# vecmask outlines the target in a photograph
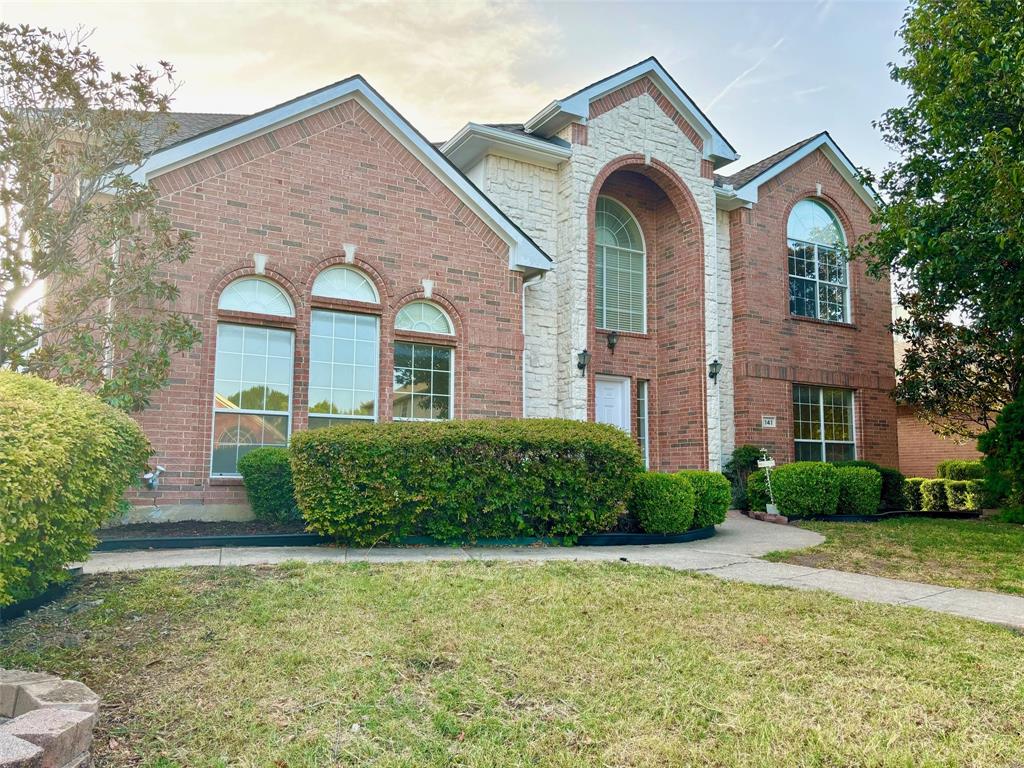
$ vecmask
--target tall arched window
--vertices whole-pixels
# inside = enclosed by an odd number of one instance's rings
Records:
[[[393,418],[397,420],[447,420],[453,417],[455,354],[454,347],[435,343],[426,338],[422,341],[396,339],[394,347],[394,385]],[[454,336],[454,328],[451,320],[442,308],[428,301],[414,301],[404,306],[396,315],[395,330],[407,334],[422,334]]]
[[[294,333],[290,329],[223,321],[217,324],[214,411],[211,466],[213,476],[238,475],[237,461],[253,448],[264,446],[286,446],[290,434]],[[273,318],[290,318],[294,316],[294,308],[286,293],[272,282],[258,278],[242,278],[229,285],[221,294],[217,309],[262,314],[272,323]]]
[[[597,200],[595,223],[596,260],[595,271],[595,319],[598,328],[642,333],[646,331],[646,258],[644,241],[637,221],[622,205],[610,198],[601,196]]]
[[[849,284],[845,236],[834,213],[817,201],[806,199],[797,203],[791,211],[787,225],[790,311],[792,315],[815,318],[833,322],[849,322]]]

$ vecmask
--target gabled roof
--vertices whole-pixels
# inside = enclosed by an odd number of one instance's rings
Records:
[[[147,134],[143,139],[143,150],[148,153],[180,143],[214,128],[218,128],[246,117],[242,114],[200,113],[184,112],[154,113],[146,126]],[[168,136],[168,132],[172,123],[178,128]],[[164,137],[169,141],[161,146],[156,143]]]
[[[739,157],[735,150],[708,118],[681,88],[655,57],[651,57],[634,65],[585,87],[566,97],[552,102],[524,124],[524,130],[529,133],[549,137],[569,123],[588,119],[590,102],[644,77],[650,78],[680,113],[694,128],[704,141],[704,157],[713,161],[717,166],[734,161]]]
[[[872,187],[861,180],[860,173],[827,132],[823,131],[777,152],[730,175],[715,174],[714,182],[720,205],[729,208],[756,203],[760,186],[819,149],[832,163],[867,206],[874,211],[880,199]]]
[[[132,176],[137,181],[146,182],[162,174],[335,106],[350,99],[355,99],[383,125],[393,137],[422,162],[464,203],[487,223],[509,246],[509,267],[515,269],[552,269],[552,259],[516,224],[496,206],[446,157],[396,110],[360,75],[356,75],[259,112],[215,125],[153,152],[142,166],[134,169]]]
[[[571,156],[571,145],[559,139],[545,139],[539,136],[527,133],[517,124],[487,124],[467,123],[456,135],[440,146],[440,151],[461,169],[469,169],[496,146],[501,148],[503,154],[513,158],[545,167],[554,168]]]

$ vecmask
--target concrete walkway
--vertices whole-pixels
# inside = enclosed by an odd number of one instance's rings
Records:
[[[654,546],[483,548],[432,547],[363,549],[332,547],[286,547],[216,548],[94,553],[84,565],[86,574],[162,567],[271,564],[297,560],[307,562],[396,562],[442,560],[472,560],[545,561],[549,560],[626,561],[703,573],[730,580],[810,590],[818,589],[857,600],[898,605],[907,605],[1003,625],[1024,630],[1024,598],[1003,594],[953,588],[761,560],[759,556],[771,551],[804,548],[822,543],[823,536],[803,529],[755,521],[737,513],[731,513],[714,538],[690,543]]]

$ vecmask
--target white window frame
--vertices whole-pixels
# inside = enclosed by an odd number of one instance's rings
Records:
[[[449,350],[451,354],[451,364],[449,372],[449,418],[443,419],[408,417],[399,417],[394,415],[395,399],[399,393],[394,390],[394,374],[392,373],[391,401],[393,421],[415,422],[442,422],[455,420],[455,377],[457,357],[456,359],[456,347],[437,343],[432,340],[412,340],[399,338],[394,340],[394,345],[402,343],[440,348]],[[392,372],[396,367],[392,359]],[[408,330],[403,333],[410,333]],[[431,390],[431,395],[435,394]]]
[[[348,301],[354,301],[369,304],[380,304],[379,292],[374,282],[366,273],[359,269],[351,266],[342,264],[329,266],[319,272],[313,282],[311,296]],[[355,274],[365,280],[371,291],[373,298],[368,301],[347,296],[338,296],[322,290],[318,290],[317,286],[325,276],[332,272],[346,272]]]
[[[620,207],[629,215],[636,227],[641,241],[642,251],[616,246],[603,246],[597,242],[596,233],[597,225],[595,212],[594,232],[595,254],[595,310],[594,317],[596,326],[599,330],[646,334],[648,330],[648,287],[647,283],[648,271],[648,255],[644,233],[638,219],[628,207],[621,202],[610,196],[600,195],[597,200],[604,198],[611,201]],[[596,299],[596,283],[598,275],[598,265],[602,258],[600,248],[613,247],[632,253],[639,253],[642,258],[642,292],[641,296],[642,320],[640,331],[617,328],[610,328],[607,323],[608,315],[607,306],[602,307],[604,323],[597,323],[598,306]],[[607,299],[606,279],[602,288],[602,296]],[[607,268],[603,265],[600,271],[603,279],[607,274]]]
[[[649,395],[650,391],[649,380],[642,379],[638,379],[636,383],[636,391],[638,432],[640,432],[639,425],[642,420],[643,426],[643,434],[637,436],[641,438],[641,446],[645,467],[649,469],[650,463],[649,459],[650,431],[649,408]]]
[[[309,338],[311,343],[313,335],[312,330],[313,312],[323,312],[360,317],[372,317],[375,321],[376,335],[374,372],[375,390],[374,411],[372,416],[348,415],[316,413],[309,410],[312,404],[309,392],[313,387],[311,375],[313,362],[310,351],[308,363],[310,367],[307,377],[307,425],[310,418],[322,418],[335,420],[339,422],[352,421],[362,421],[375,422],[379,420],[380,401],[381,397],[380,376],[381,320],[379,316],[341,310],[326,309],[321,307],[311,307],[310,312],[310,331]]]
[[[797,387],[804,387],[818,392],[818,404],[819,411],[818,418],[820,439],[816,440],[800,439],[795,438],[795,422],[794,426],[794,457],[796,461],[795,447],[798,443],[819,445],[821,452],[821,462],[827,462],[827,444],[853,445],[853,460],[857,460],[858,456],[857,443],[857,425],[856,390],[839,387],[829,387],[818,385],[795,383],[793,387],[793,391]],[[825,439],[824,400],[824,393],[825,389],[836,390],[850,393],[850,440],[829,440]],[[791,398],[790,411],[792,412],[794,391],[791,392]]]
[[[227,321],[218,320],[216,325],[217,339],[215,343],[219,346],[219,330],[221,326],[232,326],[262,330],[274,330],[288,333],[290,338],[291,380],[290,384],[289,405],[287,412],[237,408],[217,408],[216,375],[217,347],[214,351],[214,380],[213,403],[210,434],[210,456],[208,466],[208,477],[213,478],[226,478],[241,477],[240,473],[213,473],[214,452],[216,445],[216,416],[221,413],[242,415],[271,416],[287,415],[287,423],[286,446],[290,443],[290,439],[294,426],[294,407],[295,389],[294,385],[295,371],[295,342],[296,334],[294,329],[274,326],[263,326]]]
[[[823,322],[845,324],[852,323],[851,295],[852,291],[848,255],[849,249],[846,234],[838,217],[830,207],[819,201],[811,198],[802,198],[790,211],[787,221],[787,303],[792,301],[789,283],[792,279],[814,282],[815,314],[813,319]],[[788,237],[789,220],[798,204],[808,202],[825,210],[832,218],[843,241],[841,246],[835,247],[825,244]],[[812,246],[814,254],[814,267],[813,278],[794,274],[790,271],[788,254],[790,243],[798,243],[805,246]],[[820,279],[819,246],[833,249],[843,260],[845,283],[837,283]],[[822,285],[844,289],[843,320],[833,320],[822,316],[820,288]],[[794,313],[790,306],[790,316],[800,318],[808,318],[808,316]]]

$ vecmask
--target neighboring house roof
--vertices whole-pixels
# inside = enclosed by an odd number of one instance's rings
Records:
[[[720,207],[729,208],[757,203],[759,187],[819,149],[832,163],[851,187],[871,210],[876,209],[880,198],[873,188],[862,180],[858,170],[831,137],[827,131],[823,131],[781,150],[730,175],[715,174],[714,181]]]
[[[739,156],[731,145],[708,118],[669,74],[655,57],[651,57],[589,85],[564,98],[552,102],[524,124],[524,130],[529,133],[549,137],[571,122],[587,120],[591,102],[642,78],[649,78],[665,95],[675,108],[702,138],[704,157],[713,161],[717,166],[737,160]]]
[[[459,168],[433,145],[360,75],[356,75],[259,112],[207,127],[194,134],[154,151],[143,165],[133,170],[133,178],[143,182],[209,155],[216,153],[354,98],[368,111],[409,151],[421,161],[509,245],[509,268],[531,270],[549,270],[554,262],[530,237],[465,176]],[[199,121],[191,121],[197,128]]]
[[[200,134],[236,121],[247,116],[239,114],[203,113],[185,112],[155,113],[147,124],[147,135],[143,140],[143,148],[147,153],[179,143]],[[176,130],[170,133],[172,126],[176,126]],[[162,140],[162,145],[157,143]]]

